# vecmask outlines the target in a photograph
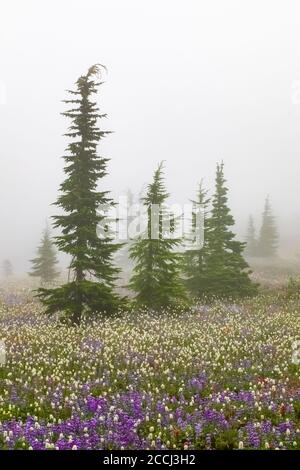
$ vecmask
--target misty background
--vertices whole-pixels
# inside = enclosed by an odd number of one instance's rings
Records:
[[[281,255],[292,257],[300,248],[299,172],[300,168],[300,4],[296,1],[253,0],[249,1],[150,0],[109,0],[63,1],[11,0],[2,3],[0,18],[0,259],[9,258],[18,274],[29,270],[28,260],[34,256],[46,219],[58,211],[52,204],[56,200],[58,188],[63,179],[63,156],[66,140],[62,136],[70,122],[59,114],[66,109],[62,101],[79,76],[95,63],[105,64],[108,70],[98,96],[101,112],[108,114],[108,119],[101,121],[102,129],[115,131],[100,144],[100,153],[110,158],[105,189],[112,189],[114,198],[130,187],[135,193],[151,180],[153,172],[159,161],[165,160],[166,183],[173,202],[184,203],[194,196],[199,181],[204,177],[206,186],[213,192],[216,161],[224,160],[231,208],[236,221],[240,240],[245,238],[248,217],[251,212],[259,229],[265,197],[269,193],[274,213],[278,219]]]

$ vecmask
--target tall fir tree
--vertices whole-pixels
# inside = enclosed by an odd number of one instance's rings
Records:
[[[177,238],[173,237],[176,225],[174,215],[170,214],[166,206],[166,201],[169,195],[166,191],[163,176],[163,166],[161,162],[154,174],[153,182],[148,186],[146,195],[143,200],[147,215],[147,225],[145,234],[138,236],[130,250],[130,255],[135,264],[129,286],[136,294],[135,300],[138,305],[156,310],[161,310],[162,308],[179,306],[187,302],[186,292],[181,277],[182,255],[174,250],[180,245],[181,240]],[[170,231],[166,230],[167,221],[169,221],[169,225]]]
[[[53,283],[59,275],[59,273],[56,268],[58,263],[55,249],[51,239],[50,232],[48,225],[47,224],[42,236],[41,242],[37,250],[37,256],[31,260],[32,268],[28,275],[40,278],[41,284],[45,285]]]
[[[5,259],[3,262],[3,267],[2,265],[3,271],[3,273],[6,278],[7,278],[13,275],[13,267],[11,261],[9,259]]]
[[[256,257],[258,253],[258,242],[256,236],[256,232],[254,222],[252,215],[249,216],[249,217],[247,233],[246,239],[246,243],[245,254],[249,257]]]
[[[75,91],[69,90],[72,98],[64,101],[72,108],[62,114],[71,120],[71,125],[66,136],[71,139],[64,157],[66,164],[64,171],[67,177],[60,187],[61,194],[58,199],[56,205],[63,209],[64,215],[54,216],[54,227],[61,229],[62,234],[56,238],[56,244],[59,249],[71,257],[70,270],[72,277],[69,282],[55,289],[40,289],[37,294],[46,307],[46,312],[50,314],[59,311],[64,311],[76,325],[80,322],[83,314],[115,311],[119,305],[119,298],[114,291],[114,286],[119,270],[114,266],[113,259],[115,253],[119,246],[114,243],[107,230],[107,221],[104,213],[99,207],[110,208],[113,204],[106,191],[98,191],[98,183],[103,179],[107,172],[107,158],[101,157],[97,154],[97,146],[99,142],[108,132],[100,130],[97,124],[99,120],[107,115],[100,114],[96,102],[91,98],[96,94],[101,83],[98,79],[102,66],[96,64],[88,70],[87,74],[80,77],[77,81]]]
[[[265,205],[263,214],[262,219],[262,224],[258,244],[258,256],[265,258],[272,258],[276,257],[278,248],[278,233],[276,225],[276,220],[273,215],[270,200],[268,195],[265,201]]]
[[[192,201],[193,206],[192,217],[192,223],[191,238],[192,246],[191,248],[187,248],[184,254],[184,263],[185,283],[188,289],[195,298],[199,298],[202,297],[206,278],[206,267],[208,252],[207,253],[208,233],[208,228],[206,225],[206,221],[208,217],[208,207],[210,200],[208,197],[208,192],[203,186],[203,181],[200,182],[196,200]],[[201,236],[202,240],[197,240],[197,232],[201,230]]]
[[[212,209],[210,217],[206,223],[208,227],[207,236],[207,254],[206,279],[203,287],[207,297],[234,298],[252,296],[257,293],[257,284],[253,283],[249,276],[251,273],[249,266],[243,257],[243,252],[245,248],[245,243],[240,242],[235,239],[235,235],[230,228],[234,225],[234,220],[230,212],[228,205],[228,190],[225,184],[224,173],[224,163],[217,164],[215,188],[215,193],[212,200]]]

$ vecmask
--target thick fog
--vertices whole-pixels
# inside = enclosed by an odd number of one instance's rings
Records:
[[[19,273],[28,270],[28,260],[33,256],[47,217],[56,212],[55,202],[59,185],[63,179],[63,155],[66,141],[62,136],[69,123],[60,113],[66,108],[62,102],[67,96],[65,91],[94,63],[105,64],[108,70],[98,96],[101,111],[108,114],[108,119],[101,121],[102,128],[115,131],[100,144],[101,154],[111,158],[105,185],[116,196],[128,188],[137,191],[150,180],[158,161],[165,160],[166,182],[174,202],[184,202],[193,197],[198,182],[203,177],[208,188],[212,189],[216,162],[223,159],[230,192],[230,203],[240,237],[244,237],[249,213],[253,214],[258,225],[266,195],[269,194],[280,227],[281,251],[292,255],[300,244],[300,209],[298,205],[300,193],[300,4],[296,1],[253,0],[249,1],[197,0],[106,0],[64,1],[11,0],[2,2],[0,21],[0,212],[1,220],[0,259],[9,258]]]

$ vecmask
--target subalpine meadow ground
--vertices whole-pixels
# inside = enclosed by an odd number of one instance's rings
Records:
[[[276,294],[261,294],[258,298],[234,304],[197,305],[190,313],[174,314],[168,312],[160,316],[144,312],[97,321],[74,328],[43,316],[40,305],[33,302],[27,290],[20,287],[11,291],[7,287],[1,292],[0,317],[0,340],[4,341],[6,349],[6,363],[0,366],[0,449],[239,449],[300,449],[300,366],[293,364],[293,343],[300,338],[300,299]]]

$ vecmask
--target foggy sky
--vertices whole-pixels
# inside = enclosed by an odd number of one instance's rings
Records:
[[[300,159],[300,5],[298,1],[250,0],[184,0],[68,0],[36,1],[7,0],[2,2],[0,17],[0,214],[1,220],[0,259],[9,258],[19,271],[28,270],[28,260],[34,255],[46,218],[58,210],[50,205],[56,200],[58,188],[63,179],[63,155],[66,141],[62,136],[69,122],[59,114],[66,109],[61,101],[67,97],[65,92],[93,64],[99,62],[107,66],[108,72],[98,98],[101,111],[108,114],[108,119],[101,123],[103,129],[115,131],[100,144],[100,153],[110,158],[105,186],[116,195],[130,187],[136,191],[149,181],[158,162],[165,159],[166,181],[174,202],[185,202],[192,197],[201,178],[205,178],[206,185],[212,190],[216,162],[223,159],[230,192],[230,204],[240,235],[244,234],[249,213],[253,214],[258,224],[266,195],[270,195],[274,211],[279,219],[283,247],[294,249],[300,239],[299,179]]]

